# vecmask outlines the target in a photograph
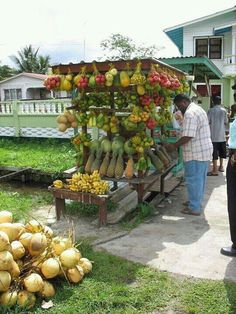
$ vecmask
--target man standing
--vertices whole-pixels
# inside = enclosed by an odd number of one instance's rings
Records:
[[[202,205],[205,189],[206,179],[209,163],[212,157],[212,145],[208,120],[206,112],[198,105],[190,101],[189,97],[183,94],[179,94],[174,98],[174,103],[182,113],[184,116],[182,133],[182,137],[174,144],[166,144],[167,151],[172,151],[182,145],[183,151],[183,158],[184,162],[185,178],[187,186],[188,198],[188,202],[186,202],[186,207],[181,211],[183,214],[187,214],[199,216],[202,210]]]
[[[221,106],[221,97],[217,96],[213,98],[213,106],[208,112],[208,118],[210,126],[211,134],[211,138],[213,146],[213,166],[212,171],[207,174],[209,176],[218,176],[218,169],[221,173],[222,172],[224,171],[223,164],[223,159],[226,159],[226,127],[228,123],[227,111]],[[220,159],[219,169],[217,165],[217,164],[218,156]]]
[[[231,114],[232,118],[235,117],[230,124],[229,137],[229,160],[227,166],[226,172],[227,184],[227,198],[228,212],[229,218],[230,232],[232,244],[230,247],[225,247],[221,249],[221,254],[232,257],[236,257],[236,93],[234,97],[235,104],[231,106]]]

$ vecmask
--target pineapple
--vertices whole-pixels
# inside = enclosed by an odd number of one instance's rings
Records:
[[[113,151],[112,157],[109,164],[106,175],[109,177],[112,177],[110,178],[114,177],[115,173],[116,162],[117,156],[117,152],[115,151]]]
[[[123,152],[122,148],[121,150],[120,148],[119,152],[115,167],[115,177],[116,179],[120,179],[122,177],[124,170]]]
[[[91,166],[91,171],[92,173],[97,170],[98,171],[100,167],[101,161],[102,152],[103,152],[102,148],[99,148],[97,151],[96,155],[96,159],[94,161]]]
[[[95,159],[95,149],[91,149],[90,152],[90,154],[86,163],[85,168],[85,172],[90,174],[92,172],[91,169]]]
[[[102,177],[106,175],[109,164],[110,158],[110,154],[111,153],[107,152],[104,158],[100,167],[99,172],[100,176]]]

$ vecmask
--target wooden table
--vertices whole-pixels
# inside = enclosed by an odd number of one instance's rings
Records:
[[[110,197],[109,195],[97,195],[89,193],[77,192],[66,189],[58,189],[52,186],[49,186],[49,191],[51,191],[54,197],[55,201],[56,214],[57,220],[61,220],[60,219],[62,213],[64,216],[65,210],[65,199],[75,200],[76,201],[89,204],[94,204],[99,206],[99,227],[103,226],[107,224],[107,202]]]

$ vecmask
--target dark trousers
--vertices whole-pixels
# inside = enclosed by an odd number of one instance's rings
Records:
[[[236,163],[232,166],[230,162],[230,158],[232,154],[230,154],[228,163],[226,171],[227,183],[227,189],[228,209],[230,231],[231,239],[234,247],[236,248]]]

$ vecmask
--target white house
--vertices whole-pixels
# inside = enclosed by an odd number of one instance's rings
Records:
[[[46,99],[54,97],[66,97],[68,93],[64,92],[53,93],[49,91],[44,87],[43,83],[47,75],[42,74],[30,73],[24,72],[4,80],[0,82],[0,100],[3,101],[28,99],[39,100]]]
[[[235,84],[236,76],[236,6],[204,17],[203,17],[175,26],[163,30],[179,49],[181,57],[173,58],[164,58],[163,61],[189,73],[195,76],[194,85],[197,93],[203,96],[221,95],[224,105],[229,106],[233,103],[233,94],[231,86]]]

